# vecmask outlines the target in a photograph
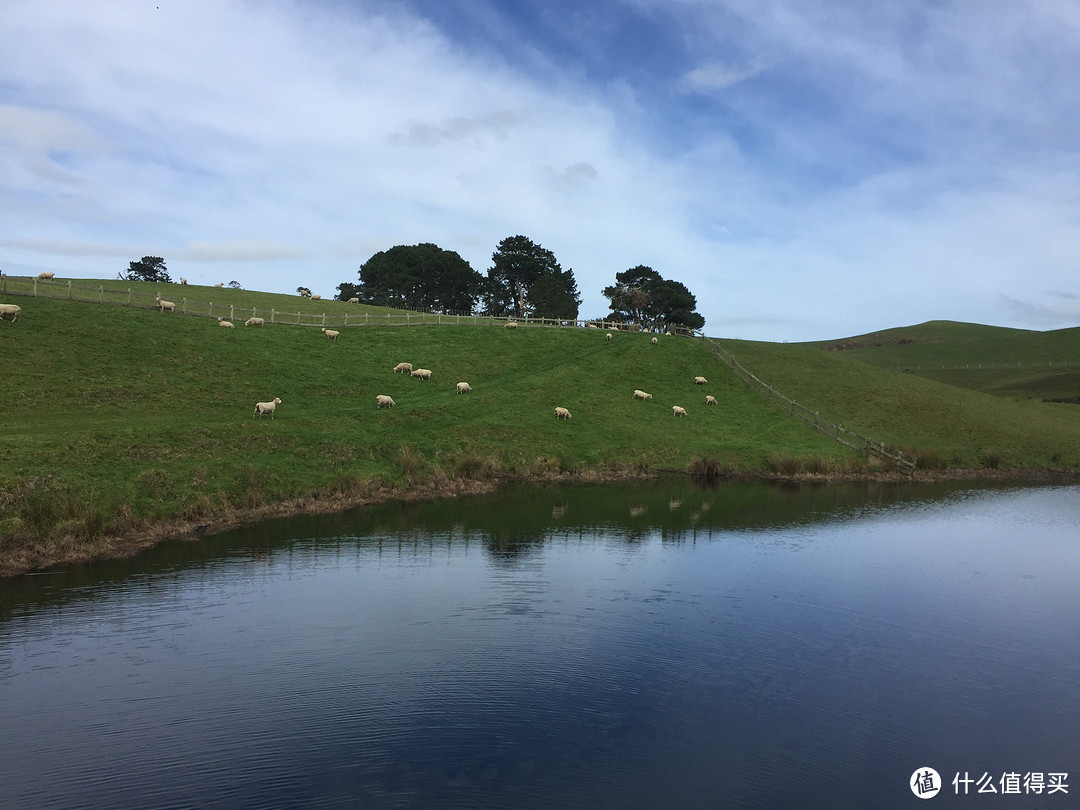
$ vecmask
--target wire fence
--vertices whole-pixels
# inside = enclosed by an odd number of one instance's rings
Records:
[[[513,324],[518,328],[538,327],[589,328],[611,331],[640,332],[640,324],[596,319],[560,319],[487,315],[478,313],[434,313],[415,310],[397,309],[383,313],[364,310],[350,313],[349,308],[355,306],[338,300],[333,301],[334,310],[313,313],[310,307],[311,299],[300,299],[309,307],[295,310],[217,303],[179,296],[174,286],[168,290],[164,310],[199,317],[230,320],[261,318],[268,324],[308,327],[328,327],[341,328],[373,326],[472,325],[487,324],[505,326]],[[112,286],[76,284],[71,280],[53,280],[0,274],[0,294],[18,296],[45,297],[123,306],[154,310],[163,308],[159,301],[161,295]],[[672,327],[685,335],[690,333],[681,327]]]
[[[703,333],[695,332],[694,336],[712,353],[716,356],[740,379],[752,389],[791,415],[801,419],[836,441],[871,456],[892,462],[901,471],[911,475],[915,470],[917,459],[897,449],[822,418],[819,413],[782,394],[743,366],[727,351],[713,339],[706,337]]]

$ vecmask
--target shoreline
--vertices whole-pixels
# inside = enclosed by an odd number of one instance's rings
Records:
[[[448,480],[421,485],[359,487],[357,491],[316,498],[295,498],[246,509],[230,510],[202,520],[167,519],[122,535],[105,535],[90,541],[80,542],[65,538],[57,541],[58,547],[46,549],[32,547],[16,548],[0,555],[0,579],[58,573],[51,570],[63,565],[86,565],[102,560],[129,557],[165,541],[180,540],[196,542],[203,537],[277,518],[308,514],[325,514],[397,500],[415,501],[488,494],[507,486],[525,484],[609,483],[656,478],[668,475],[692,476],[685,470],[656,468],[643,471],[588,470],[524,478]],[[883,483],[932,483],[944,481],[1027,483],[1054,485],[1080,484],[1080,470],[1055,470],[1039,468],[989,469],[916,470],[913,474],[880,471],[849,474],[809,473],[734,472],[700,480],[727,481],[763,481],[779,483],[828,485],[834,483],[878,482]]]

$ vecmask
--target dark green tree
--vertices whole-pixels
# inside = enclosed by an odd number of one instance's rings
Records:
[[[152,256],[144,256],[141,260],[130,262],[128,271],[120,275],[122,279],[130,281],[145,281],[171,283],[171,279],[167,271],[164,258]]]
[[[572,270],[567,270],[542,276],[534,282],[528,291],[528,299],[532,309],[531,315],[535,317],[563,320],[577,320],[581,299]]]
[[[436,312],[471,311],[482,293],[483,277],[476,271],[457,252],[445,250],[430,242],[412,246],[400,245],[376,254],[361,266],[359,273],[360,284],[352,288],[362,302],[383,306],[429,309]],[[346,285],[340,285],[343,295]]]
[[[343,282],[337,286],[338,293],[335,299],[342,301],[347,301],[355,297],[359,298],[359,286],[360,285],[348,282]]]
[[[605,288],[601,293],[609,299],[614,320],[640,324],[643,330],[651,329],[649,306],[653,297],[649,291],[652,285],[662,281],[661,275],[650,267],[640,265],[626,271],[616,274],[616,284]]]
[[[563,271],[552,252],[534,243],[525,236],[517,235],[501,241],[492,257],[493,265],[488,271],[484,300],[486,314],[518,317],[545,312],[568,312],[570,299],[574,301],[574,318],[580,301],[572,271]],[[532,288],[542,279],[550,279],[542,283],[534,298]],[[565,317],[559,314],[549,314],[542,317]]]
[[[671,326],[680,325],[700,330],[706,321],[696,310],[696,298],[682,282],[665,279],[650,267],[640,265],[616,275],[616,284],[605,288],[601,293],[610,300],[613,319],[640,324],[644,331],[663,331]]]
[[[653,285],[651,292],[652,296],[651,310],[654,314],[655,323],[662,324],[664,328],[678,325],[699,330],[705,325],[705,319],[696,310],[696,298],[683,283],[671,280],[665,280]]]

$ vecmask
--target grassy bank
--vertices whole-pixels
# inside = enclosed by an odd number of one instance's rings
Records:
[[[504,480],[547,480],[575,474],[614,478],[663,469],[790,475],[867,472],[865,459],[780,411],[746,388],[694,339],[662,337],[654,348],[646,335],[619,333],[608,343],[597,330],[446,326],[349,328],[333,343],[316,329],[279,326],[222,329],[209,319],[74,301],[19,297],[24,312],[19,324],[0,323],[0,365],[6,389],[0,415],[0,569],[8,573],[60,560],[122,552],[131,541],[292,510],[321,509],[418,493],[431,495],[480,490]],[[952,466],[1075,468],[1080,455],[1080,412],[1073,406],[1018,403],[958,389],[810,347],[728,341],[724,345],[762,378],[833,419],[876,439],[939,453]],[[283,309],[297,298],[217,289],[239,306]],[[390,371],[401,360],[434,370],[434,381],[425,383]],[[274,419],[251,417],[255,401],[282,398]],[[392,395],[396,408],[376,410],[376,394]],[[574,419],[555,421],[554,406],[568,407]],[[471,382],[473,394],[455,394],[458,380]],[[654,394],[652,401],[634,401],[635,387]],[[686,407],[686,419],[672,418],[671,405]],[[705,393],[715,396],[720,406],[705,407]],[[694,386],[695,375],[709,377],[708,386]]]

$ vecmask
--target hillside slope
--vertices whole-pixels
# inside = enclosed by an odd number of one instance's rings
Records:
[[[19,323],[0,322],[0,365],[5,393],[0,428],[0,570],[12,570],[66,557],[110,553],[94,546],[100,537],[144,532],[154,525],[212,523],[240,511],[300,500],[332,506],[413,492],[459,492],[471,482],[541,478],[584,469],[618,475],[653,469],[685,469],[699,465],[732,471],[867,470],[866,460],[750,392],[701,342],[665,336],[653,347],[647,334],[615,333],[611,342],[598,330],[525,327],[512,331],[486,325],[345,327],[335,343],[315,328],[281,325],[224,329],[206,317],[60,299],[16,298],[24,311]],[[825,352],[813,346],[722,341],[741,362],[785,394],[866,436],[915,451],[924,466],[1076,468],[1080,453],[1080,410],[1073,406],[1009,401],[872,365],[849,352]],[[275,306],[268,294],[228,291],[236,308]],[[390,371],[401,360],[434,370],[434,381],[424,382]],[[255,401],[282,398],[274,419],[252,417]],[[376,409],[376,394],[392,395],[396,408]],[[555,420],[554,406],[568,407],[574,419]],[[649,402],[632,399],[635,387],[654,394]],[[473,394],[454,393],[459,380],[471,382]],[[690,415],[673,419],[671,405],[685,406]],[[720,405],[705,407],[705,394],[715,395]],[[694,386],[696,375],[709,377],[708,386]]]
[[[225,512],[298,497],[321,499],[374,486],[422,487],[448,481],[539,477],[570,470],[684,469],[697,458],[712,457],[735,469],[763,469],[775,453],[845,462],[855,455],[751,393],[694,339],[663,337],[655,348],[646,334],[617,333],[610,343],[598,330],[475,326],[349,327],[332,343],[316,328],[282,326],[221,328],[212,320],[149,310],[44,298],[23,298],[20,323],[0,322],[0,352],[6,395],[0,414],[0,508],[0,540],[32,534],[92,534],[180,516],[200,522]],[[434,370],[432,383],[390,371],[401,360]],[[274,418],[253,418],[254,402],[281,398]],[[392,395],[396,408],[376,409],[376,394]],[[554,406],[568,407],[574,419],[555,421]],[[458,380],[471,382],[473,394],[455,394]],[[636,387],[655,396],[645,403],[631,398]],[[689,417],[673,419],[671,405],[686,407]],[[705,388],[692,384],[699,373],[711,378]],[[721,405],[705,408],[705,393],[714,395]]]
[[[1080,398],[1080,327],[1042,332],[946,321],[933,321],[915,326],[898,328],[837,340],[806,344],[843,354],[882,368],[901,370],[951,385],[1006,397],[1038,399]]]
[[[1013,400],[986,394],[865,362],[852,351],[827,352],[812,344],[777,344],[736,341],[719,341],[736,359],[790,397],[855,431],[908,450],[922,458],[922,466],[981,466],[1075,468],[1080,460],[1080,408],[1069,404],[1047,403],[1035,399]]]

